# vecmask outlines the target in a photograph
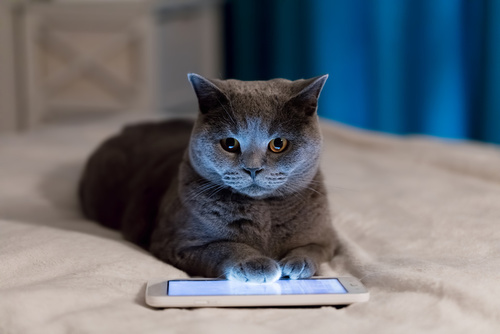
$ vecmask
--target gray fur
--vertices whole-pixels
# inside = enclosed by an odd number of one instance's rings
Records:
[[[313,276],[321,262],[328,261],[333,255],[337,239],[331,223],[325,189],[319,167],[321,136],[316,112],[317,100],[327,76],[306,80],[290,81],[282,79],[248,82],[233,80],[209,80],[191,73],[189,79],[198,97],[200,113],[194,124],[168,122],[131,127],[102,145],[90,159],[83,177],[80,190],[82,205],[87,216],[109,226],[121,229],[126,238],[144,246],[159,258],[193,275],[217,277],[256,282],[271,282],[281,277],[300,278]],[[287,138],[288,146],[282,153],[273,153],[268,146],[273,138]],[[232,153],[223,149],[219,141],[225,138],[236,138],[240,144],[240,151]]]

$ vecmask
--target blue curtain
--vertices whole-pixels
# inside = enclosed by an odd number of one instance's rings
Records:
[[[227,76],[244,80],[254,80],[281,77],[295,79],[329,73],[330,77],[321,96],[319,112],[321,116],[363,128],[400,134],[420,133],[451,138],[465,138],[500,143],[500,0],[229,0],[226,6],[226,42]]]

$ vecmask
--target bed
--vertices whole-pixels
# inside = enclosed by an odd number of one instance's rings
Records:
[[[498,147],[478,143],[440,140],[418,136],[400,137],[358,130],[323,120],[324,148],[322,164],[336,227],[342,239],[341,249],[332,262],[322,267],[322,274],[353,275],[361,279],[371,292],[371,301],[346,307],[195,309],[152,309],[144,304],[145,281],[154,278],[187,278],[185,273],[160,261],[142,249],[122,239],[119,233],[83,219],[76,198],[76,186],[84,161],[95,146],[126,123],[157,117],[131,113],[55,124],[46,124],[24,134],[4,135],[0,136],[0,333],[239,333],[429,333],[500,333],[500,151]]]

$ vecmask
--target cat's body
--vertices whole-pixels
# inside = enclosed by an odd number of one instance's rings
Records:
[[[194,124],[187,121],[173,121],[132,126],[105,142],[90,159],[82,180],[80,191],[84,212],[89,217],[111,227],[121,229],[126,238],[147,248],[159,258],[191,274],[259,282],[273,281],[283,276],[294,278],[309,277],[315,273],[320,263],[332,258],[337,241],[331,222],[322,177],[318,167],[321,141],[316,111],[316,102],[326,77],[292,82],[280,79],[264,82],[250,82],[210,80],[191,74],[190,79],[199,99],[200,115]]]

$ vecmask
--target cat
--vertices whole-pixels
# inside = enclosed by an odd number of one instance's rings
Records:
[[[261,283],[273,282],[282,277],[293,279],[308,278],[316,273],[321,263],[331,259],[338,244],[337,235],[331,223],[326,192],[319,166],[322,139],[316,110],[319,96],[328,75],[293,81],[278,79],[263,81],[247,81],[208,79],[196,74],[189,74],[188,78],[197,96],[199,111],[196,121],[175,120],[126,126],[122,132],[104,142],[89,158],[80,183],[80,201],[85,216],[104,225],[121,230],[125,238],[140,245],[162,260],[192,275]]]

